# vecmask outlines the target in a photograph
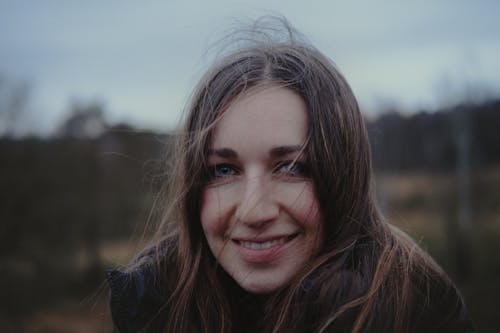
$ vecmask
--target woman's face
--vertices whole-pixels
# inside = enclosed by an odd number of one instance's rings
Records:
[[[322,219],[312,180],[310,179],[303,149],[307,133],[307,108],[301,97],[289,89],[277,87],[267,87],[247,94],[236,100],[226,111],[214,131],[208,157],[210,179],[204,189],[201,210],[201,223],[210,249],[222,267],[247,292],[262,294],[272,292],[288,284],[318,250],[323,240]]]

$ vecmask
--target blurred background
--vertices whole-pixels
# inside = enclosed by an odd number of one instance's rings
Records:
[[[156,221],[150,215],[156,194],[163,180],[162,157],[168,152],[170,139],[191,90],[212,59],[214,43],[232,29],[264,14],[284,15],[341,69],[355,92],[367,120],[374,158],[378,197],[386,218],[412,235],[450,274],[462,291],[478,332],[499,332],[500,282],[500,121],[500,3],[496,1],[423,1],[408,3],[397,1],[362,2],[316,1],[312,3],[268,1],[141,1],[66,1],[0,1],[0,332],[85,332],[110,330],[105,297],[100,293],[104,280],[104,269],[127,263]]]

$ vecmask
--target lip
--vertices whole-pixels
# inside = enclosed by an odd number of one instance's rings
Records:
[[[286,249],[299,235],[299,232],[287,235],[271,236],[263,236],[247,238],[233,238],[232,242],[238,250],[240,255],[246,262],[253,263],[258,263],[262,264],[266,263],[270,263],[279,258]]]

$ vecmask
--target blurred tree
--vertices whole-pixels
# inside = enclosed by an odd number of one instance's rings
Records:
[[[471,131],[471,122],[473,114],[472,107],[464,105],[460,105],[455,108],[451,114],[451,135],[453,139],[455,154],[455,179],[453,189],[455,194],[453,202],[450,206],[450,212],[447,217],[447,225],[448,239],[453,269],[458,280],[463,283],[469,278],[472,272],[470,260],[470,238],[473,231],[472,219],[471,188],[471,150],[473,133]]]
[[[58,133],[60,136],[80,139],[90,139],[99,137],[103,132],[106,126],[103,103],[93,101],[95,102],[86,103],[74,102],[70,109],[69,115],[63,122],[58,129]]]
[[[77,168],[73,170],[73,182],[81,185],[78,194],[81,198],[80,205],[77,209],[81,213],[75,216],[74,225],[80,228],[83,254],[86,261],[87,270],[85,276],[88,285],[98,281],[101,275],[102,268],[99,250],[101,241],[101,225],[106,222],[102,219],[103,186],[102,170],[99,158],[98,143],[95,139],[101,136],[106,128],[105,113],[102,103],[94,101],[85,103],[79,102],[73,103],[69,111],[69,115],[60,126],[58,134],[63,137],[74,141],[73,146],[78,148],[80,157],[85,161],[85,168]]]
[[[4,75],[0,74],[0,137],[3,136],[10,137],[15,135],[22,131],[27,113],[27,108],[30,97],[31,87],[25,82],[14,82],[12,81]]]

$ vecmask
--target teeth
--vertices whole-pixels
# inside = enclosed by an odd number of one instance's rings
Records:
[[[287,238],[285,237],[283,238],[282,238],[270,241],[262,242],[258,242],[240,241],[240,245],[246,248],[254,250],[261,250],[268,249],[275,246],[284,244],[286,242]]]

